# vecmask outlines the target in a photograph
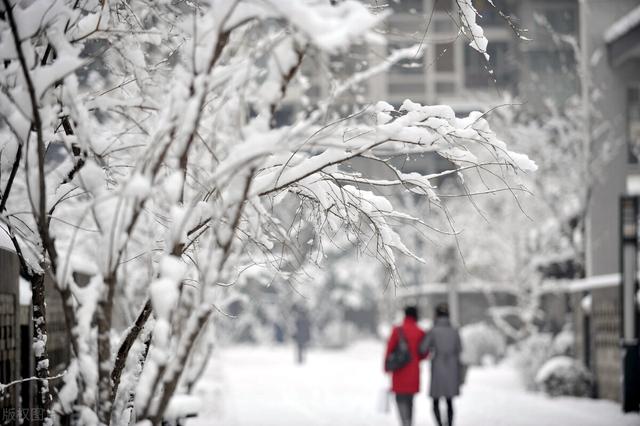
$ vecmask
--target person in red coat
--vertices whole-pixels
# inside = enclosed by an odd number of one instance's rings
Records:
[[[395,395],[399,414],[402,426],[411,426],[413,417],[413,403],[414,395],[420,391],[420,361],[428,356],[428,353],[420,355],[419,350],[419,345],[425,335],[424,331],[418,327],[417,323],[418,317],[418,309],[414,306],[409,306],[405,308],[405,317],[402,325],[394,328],[388,341],[385,356],[385,360],[398,344],[400,337],[399,329],[401,328],[406,339],[411,357],[410,363],[401,368],[392,372],[392,391]]]

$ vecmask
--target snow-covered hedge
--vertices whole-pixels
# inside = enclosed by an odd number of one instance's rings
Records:
[[[520,343],[517,348],[516,364],[521,374],[524,383],[527,388],[533,390],[537,389],[536,380],[536,376],[541,367],[547,362],[552,355],[552,349],[553,339],[551,335],[547,333],[540,333],[531,335]]]
[[[557,393],[555,389],[559,380],[555,375],[547,379],[550,368],[556,365],[563,365],[561,361],[549,363],[553,360],[564,359],[574,361],[571,357],[575,354],[573,333],[568,327],[555,336],[548,333],[533,334],[518,344],[516,362],[525,384],[529,389],[536,390],[540,389],[552,395],[583,395],[576,390],[575,393]],[[583,379],[577,371],[578,367],[576,367],[575,380],[579,382]],[[572,388],[573,384],[566,384],[567,389]],[[581,387],[580,383],[576,383],[574,387]]]
[[[591,375],[580,362],[572,358],[565,356],[556,356],[544,363],[535,376],[535,382],[538,388],[551,396],[589,396],[591,388]]]
[[[556,335],[553,339],[552,346],[552,356],[573,356],[575,353],[574,347],[575,341],[573,330],[572,332],[568,327]]]
[[[460,331],[463,347],[462,360],[469,365],[479,365],[489,363],[493,363],[504,356],[506,348],[506,339],[497,329],[483,322],[463,326]]]
[[[333,320],[326,324],[326,326],[316,334],[315,343],[322,347],[333,349],[340,349],[344,348],[357,339],[358,331],[356,326],[350,322],[337,320]]]

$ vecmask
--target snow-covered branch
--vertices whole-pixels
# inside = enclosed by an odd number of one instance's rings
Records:
[[[426,199],[447,215],[437,182],[446,174],[488,185],[480,193],[516,188],[511,178],[535,170],[535,164],[499,140],[480,111],[461,118],[447,105],[422,105],[406,100],[398,109],[382,100],[359,113],[341,117],[333,112],[344,94],[401,60],[422,54],[422,45],[394,51],[381,62],[330,83],[329,90],[305,93],[318,81],[321,57],[344,57],[354,45],[365,46],[381,40],[375,32],[389,13],[376,13],[358,1],[325,2],[310,0],[217,0],[188,2],[130,2],[123,4],[99,0],[36,2],[3,0],[0,18],[0,95],[3,150],[0,213],[33,287],[40,361],[46,360],[46,334],[44,276],[49,275],[62,297],[73,355],[62,387],[56,392],[55,409],[90,424],[128,424],[132,416],[160,425],[169,400],[181,387],[184,368],[230,287],[247,276],[262,282],[293,279],[311,263],[321,263],[323,247],[342,239],[374,254],[397,281],[399,257],[422,261],[403,240],[397,229],[407,224],[428,231],[455,234],[456,230],[440,229],[429,216],[417,217],[402,210],[388,190]],[[406,172],[392,163],[395,156],[437,155],[449,161],[450,170]],[[476,49],[483,50],[487,44],[467,2],[459,1]],[[113,312],[122,303],[128,323],[123,326]],[[285,110],[294,111],[286,122],[279,115]],[[120,346],[112,347],[113,335],[120,335]],[[357,160],[376,166],[359,169]]]

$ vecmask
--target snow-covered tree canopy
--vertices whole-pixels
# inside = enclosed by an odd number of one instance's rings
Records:
[[[276,272],[288,273],[322,248],[323,239],[339,232],[373,249],[393,274],[397,254],[412,256],[395,229],[401,224],[429,227],[429,217],[416,218],[397,210],[388,199],[376,192],[376,187],[391,187],[423,196],[440,206],[434,175],[402,172],[386,161],[393,156],[433,152],[452,161],[451,172],[472,180],[490,176],[506,186],[514,172],[534,170],[536,165],[525,156],[512,152],[495,135],[480,112],[458,118],[448,105],[424,106],[408,100],[398,109],[382,101],[357,114],[335,120],[329,110],[342,93],[400,60],[415,55],[422,46],[393,52],[388,59],[332,84],[326,96],[304,97],[304,86],[314,79],[315,59],[343,54],[354,44],[379,44],[377,29],[388,14],[356,1],[300,0],[123,1],[93,0],[3,0],[0,9],[0,96],[2,171],[0,212],[20,259],[22,273],[33,285],[34,323],[38,378],[48,378],[43,277],[48,274],[63,297],[72,355],[62,388],[52,396],[45,379],[41,381],[39,401],[50,417],[71,414],[81,424],[128,424],[133,415],[159,425],[200,335],[212,316],[218,296],[244,274],[269,279]],[[382,180],[342,165],[357,157],[366,158],[393,172],[395,178]],[[139,311],[124,332],[117,331],[113,302],[122,294],[126,309]],[[299,112],[291,124],[278,123],[277,114],[284,104],[296,107]],[[463,15],[470,21],[470,1],[465,1]],[[310,238],[299,239],[301,229],[312,230]],[[474,19],[473,38],[483,35]],[[91,278],[84,284],[77,279],[79,273]]]

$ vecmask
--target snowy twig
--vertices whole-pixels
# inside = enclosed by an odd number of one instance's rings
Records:
[[[0,394],[4,393],[9,387],[20,384],[25,383],[32,381],[49,381],[61,378],[66,374],[66,371],[57,375],[48,377],[42,377],[44,378],[33,376],[28,378],[18,379],[5,384],[0,383]]]

